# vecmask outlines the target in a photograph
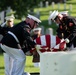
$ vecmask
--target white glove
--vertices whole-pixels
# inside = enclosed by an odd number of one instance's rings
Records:
[[[38,50],[42,49],[41,48],[41,45],[37,45],[34,47]]]
[[[68,38],[66,38],[65,41],[67,43],[69,43],[70,42]]]

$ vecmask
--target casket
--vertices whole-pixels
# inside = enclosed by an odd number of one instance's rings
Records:
[[[42,53],[45,52],[53,52],[60,51],[64,50],[64,49],[66,46],[66,42],[58,37],[59,36],[51,35],[43,35],[39,37],[34,40],[36,44],[41,45],[40,53],[41,51]]]

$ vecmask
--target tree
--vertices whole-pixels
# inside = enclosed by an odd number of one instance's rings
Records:
[[[35,8],[33,7],[37,7],[40,1],[44,1],[42,0],[1,0],[3,1],[0,0],[0,11],[6,10],[8,6],[9,7],[10,7],[15,11],[17,12],[14,14],[18,15],[18,18],[21,18],[22,16],[27,14],[29,12],[27,11]]]

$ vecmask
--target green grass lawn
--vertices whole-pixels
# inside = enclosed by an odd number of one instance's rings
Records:
[[[4,61],[3,56],[4,55],[0,54],[0,75],[4,75]]]
[[[40,72],[40,69],[33,66],[32,60],[32,56],[27,56],[26,59],[27,57],[26,62],[25,70],[26,72],[35,73]],[[4,61],[3,54],[0,54],[0,75],[5,75],[4,72]]]

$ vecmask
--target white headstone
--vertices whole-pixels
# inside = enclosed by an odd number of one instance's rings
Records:
[[[66,10],[66,3],[64,3],[64,10]]]
[[[55,3],[53,1],[52,3],[52,9],[54,9],[54,7]]]
[[[60,9],[60,3],[58,3],[58,9]]]
[[[52,23],[52,22],[48,17],[48,24],[51,25]]]
[[[36,16],[39,20],[40,18],[40,11],[38,9],[36,12]]]
[[[53,34],[53,29],[51,28],[47,28],[46,30],[46,34],[54,35]]]
[[[72,11],[72,5],[71,3],[69,7],[70,11]]]
[[[49,6],[49,2],[47,0],[46,2],[46,7],[48,7]]]
[[[44,26],[40,26],[42,30],[41,33],[42,34],[46,33],[44,31]]]
[[[4,16],[5,12],[6,11],[2,11],[1,13],[0,11],[1,23],[5,22],[4,21],[5,14]]]
[[[11,12],[11,7],[8,7],[6,11],[6,14],[10,12]]]
[[[48,16],[48,24],[51,25],[52,23],[52,22],[49,18]],[[52,12],[51,10],[49,13],[49,16]]]
[[[43,6],[43,2],[41,0],[40,5],[41,9]]]

